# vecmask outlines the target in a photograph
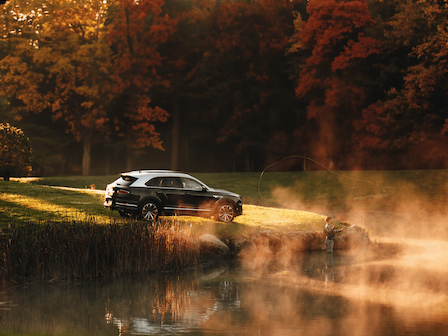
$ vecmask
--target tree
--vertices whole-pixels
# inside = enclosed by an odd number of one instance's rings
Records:
[[[371,151],[397,151],[408,154],[407,161],[413,161],[412,157],[419,157],[419,161],[430,167],[443,167],[448,163],[445,159],[445,154],[448,144],[446,137],[448,130],[448,109],[445,104],[448,78],[448,26],[446,22],[448,14],[448,10],[445,3],[437,1],[430,1],[415,2],[406,0],[399,3],[396,14],[390,18],[388,23],[391,28],[386,36],[388,45],[394,43],[409,49],[403,62],[401,82],[388,88],[388,96],[376,102],[363,111],[363,118],[357,124],[357,129],[365,134],[359,142],[361,148]],[[417,163],[411,163],[406,168],[411,167],[415,168]]]
[[[150,146],[160,150],[164,150],[160,136],[153,125],[157,122],[166,122],[170,114],[158,106],[152,106],[151,91],[155,85],[169,86],[169,81],[163,79],[158,73],[164,62],[159,50],[170,38],[175,31],[177,20],[162,12],[163,0],[142,0],[138,1],[124,0],[117,0],[110,9],[107,26],[107,39],[112,51],[111,59],[113,63],[114,84],[113,89],[117,96],[113,103],[117,107],[112,109],[111,118],[112,128],[116,134],[126,142],[128,148],[139,149]],[[128,169],[131,165],[132,151],[127,150]]]
[[[9,181],[10,176],[23,176],[31,173],[31,150],[28,137],[26,138],[22,130],[8,124],[4,124],[0,123],[0,173],[5,181]]]
[[[367,94],[365,88],[370,76],[368,60],[381,51],[381,42],[375,38],[368,35],[368,27],[373,27],[374,23],[365,0],[345,0],[341,1],[333,0],[315,0],[308,3],[307,11],[309,15],[309,19],[300,26],[299,39],[294,45],[299,46],[296,67],[300,69],[295,90],[297,98],[307,105],[307,118],[316,124],[317,132],[313,146],[316,156],[320,160],[330,162],[339,159],[338,169],[344,166],[342,157],[347,157],[351,150],[354,140],[350,136],[353,132],[353,122],[360,117],[358,112],[363,106]],[[304,63],[301,61],[304,54],[308,55]]]
[[[13,103],[13,107],[18,114],[37,113],[50,109],[55,120],[62,119],[67,123],[69,131],[84,144],[82,173],[87,176],[90,172],[90,160],[92,139],[95,132],[104,132],[107,119],[106,107],[113,94],[110,89],[110,80],[109,71],[111,67],[108,46],[102,37],[103,27],[103,18],[106,8],[104,2],[99,0],[84,0],[78,1],[65,0],[57,2],[49,1],[40,1],[32,2],[36,8],[13,8],[18,13],[9,17],[15,24],[22,24],[21,15],[30,19],[25,27],[36,27],[32,40],[22,36],[20,29],[16,30],[13,38],[19,41],[11,53],[0,62],[0,67],[5,73],[1,81],[2,91]]]
[[[207,124],[215,146],[214,151],[220,150],[227,158],[219,165],[223,165],[228,169],[252,171],[264,165],[263,158],[269,148],[269,143],[282,138],[279,134],[288,134],[291,121],[294,117],[293,103],[294,97],[292,87],[287,74],[285,50],[288,42],[288,36],[292,30],[293,19],[288,2],[265,0],[253,2],[239,1],[223,1],[214,6],[209,20],[202,59],[191,73],[190,89],[202,102],[200,113],[203,122]]]

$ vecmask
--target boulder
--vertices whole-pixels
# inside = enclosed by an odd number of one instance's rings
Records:
[[[255,244],[251,239],[240,237],[241,238],[236,238],[234,241],[234,247],[235,255],[239,257],[244,257],[256,253],[257,249]]]
[[[298,252],[316,250],[320,250],[322,246],[323,241],[322,240],[323,238],[321,233],[313,231],[299,231],[286,234],[281,237],[282,242],[286,251],[294,252]]]
[[[358,249],[362,248],[363,249],[369,246],[370,240],[368,232],[363,229],[357,225],[352,225],[347,227],[343,233],[336,236],[335,239],[334,249]]]
[[[214,256],[216,257],[229,255],[230,251],[229,247],[225,244],[217,237],[211,234],[204,234],[199,237],[201,255],[206,256]]]
[[[281,239],[273,234],[270,230],[260,231],[257,235],[251,237],[252,242],[253,241],[259,251],[261,249],[270,251],[275,253],[281,250],[283,244],[282,243]]]
[[[233,255],[247,260],[255,256],[268,259],[285,256],[291,256],[304,251],[325,250],[325,235],[323,232],[311,231],[297,231],[281,235],[277,233],[273,234],[269,229],[258,233],[250,237],[236,237],[232,239],[226,239],[227,245],[213,234],[203,234],[199,238],[201,254],[204,259],[212,262]],[[339,234],[335,238],[334,250],[367,248],[370,243],[368,232],[357,225],[353,225],[346,228],[344,232]]]

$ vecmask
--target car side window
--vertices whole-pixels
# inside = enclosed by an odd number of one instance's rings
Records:
[[[149,181],[145,183],[148,186],[159,186],[159,185],[161,182],[161,178],[157,177],[155,178],[153,178],[149,180]]]
[[[145,184],[148,186],[163,187],[180,188],[181,186],[180,179],[177,177],[158,177],[150,180]]]
[[[183,188],[187,189],[198,190],[198,191],[202,190],[203,186],[203,185],[194,180],[187,178],[181,178]]]

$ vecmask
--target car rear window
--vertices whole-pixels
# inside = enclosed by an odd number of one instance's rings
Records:
[[[118,179],[116,180],[116,184],[119,185],[124,186],[128,186],[132,184],[138,178],[131,176],[127,175],[123,175]]]

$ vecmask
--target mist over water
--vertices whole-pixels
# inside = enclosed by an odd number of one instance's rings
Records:
[[[342,207],[335,208],[329,199],[324,199],[311,205],[293,191],[300,186],[275,189],[273,193],[278,199],[278,203],[283,204],[290,208],[311,211],[335,217],[353,224],[357,224],[369,230],[375,252],[369,251],[354,251],[357,261],[353,263],[326,263],[334,266],[324,269],[324,273],[331,268],[331,286],[327,286],[329,282],[327,278],[315,281],[301,277],[285,280],[291,286],[298,284],[316,293],[349,301],[351,308],[355,307],[355,311],[343,315],[342,319],[351,321],[355,318],[357,323],[342,323],[340,327],[350,325],[354,328],[340,333],[344,335],[412,334],[437,335],[445,333],[448,316],[448,241],[447,182],[441,181],[437,187],[437,192],[432,193],[431,187],[410,182],[402,183],[393,183],[379,179],[372,181],[365,181],[374,185],[369,192],[359,195],[357,188],[364,181],[358,180],[352,191],[344,190],[345,201]],[[372,305],[383,307],[389,312],[377,320],[378,316],[372,316]],[[381,325],[391,320],[400,321],[401,327],[392,326],[392,331],[381,330]],[[343,258],[344,253],[335,251],[334,258]]]

